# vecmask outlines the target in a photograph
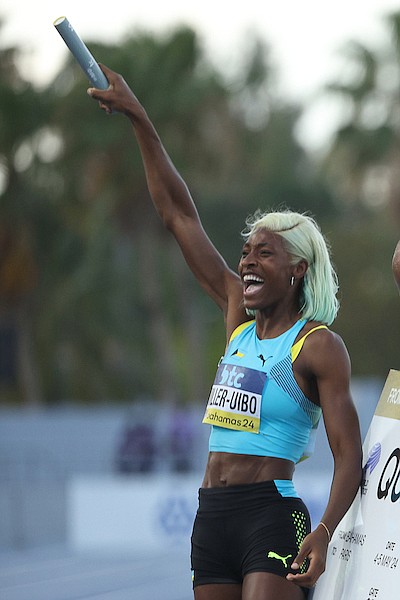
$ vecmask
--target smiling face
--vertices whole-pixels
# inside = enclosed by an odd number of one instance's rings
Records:
[[[280,236],[265,229],[259,229],[252,234],[244,245],[238,269],[239,274],[242,278],[244,307],[253,310],[269,310],[283,302],[285,304],[294,302],[293,288],[290,284],[291,278],[294,274],[295,267],[291,264],[289,256],[283,245],[283,240]]]

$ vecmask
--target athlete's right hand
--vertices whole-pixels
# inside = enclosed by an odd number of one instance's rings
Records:
[[[135,115],[144,111],[136,97],[122,76],[102,64],[99,65],[109,82],[108,89],[102,90],[91,87],[87,90],[88,95],[99,102],[100,107],[107,113],[118,112],[125,114],[133,119]]]

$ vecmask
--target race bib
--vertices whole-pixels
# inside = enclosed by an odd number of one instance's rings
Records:
[[[253,433],[258,433],[260,428],[260,422],[262,394],[267,378],[266,374],[255,369],[222,363],[218,368],[216,376],[208,401],[203,423],[235,430],[246,431]]]

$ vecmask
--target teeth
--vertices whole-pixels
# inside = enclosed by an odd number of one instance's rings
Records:
[[[255,275],[246,275],[243,277],[243,281],[245,282],[249,282],[250,281],[255,282],[264,283],[264,280],[261,278]]]

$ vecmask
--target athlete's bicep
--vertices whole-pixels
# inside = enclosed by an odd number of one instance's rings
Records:
[[[341,338],[332,332],[326,332],[319,341],[319,347],[313,357],[313,366],[328,439],[334,456],[347,452],[349,448],[359,438],[359,425],[357,413],[353,402],[350,390],[351,364],[347,350]]]

